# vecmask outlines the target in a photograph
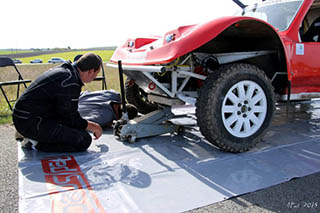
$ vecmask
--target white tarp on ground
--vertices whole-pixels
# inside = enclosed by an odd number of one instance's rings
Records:
[[[46,153],[19,149],[19,206],[20,212],[120,212],[181,212],[214,203],[238,195],[264,188],[287,181],[295,177],[301,177],[320,171],[320,111],[319,107],[320,102],[315,101],[310,103],[299,104],[291,106],[287,115],[284,107],[278,108],[273,125],[262,142],[253,150],[247,153],[235,154],[222,152],[206,142],[196,129],[177,136],[166,135],[139,140],[133,145],[117,141],[112,134],[112,129],[106,130],[101,138],[93,142],[88,152],[72,154],[68,153]]]

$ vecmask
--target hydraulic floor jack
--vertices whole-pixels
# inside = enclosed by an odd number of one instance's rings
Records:
[[[122,118],[114,122],[113,127],[113,134],[118,137],[122,141],[127,141],[130,143],[135,143],[136,139],[153,136],[159,135],[167,133],[179,132],[183,131],[183,126],[174,124],[169,121],[170,119],[184,117],[187,115],[176,115],[171,112],[171,107],[166,107],[160,110],[157,110],[132,120],[129,120],[126,107],[125,100],[125,96],[123,76],[123,72],[121,62],[119,60],[118,65],[122,102]]]

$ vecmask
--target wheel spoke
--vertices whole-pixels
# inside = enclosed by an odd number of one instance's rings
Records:
[[[240,133],[241,131],[241,129],[243,125],[244,121],[241,119],[237,121],[236,120],[236,124],[234,128],[233,129],[236,133]]]
[[[234,104],[235,104],[239,102],[239,99],[231,90],[227,93],[226,98],[228,99]]]
[[[252,109],[252,110],[254,113],[258,113],[265,112],[266,111],[266,107],[264,106],[254,106]]]
[[[259,92],[259,93],[255,95],[251,101],[252,104],[255,105],[260,101],[260,100],[265,98],[265,95]]]
[[[240,99],[241,99],[245,98],[245,94],[244,83],[242,83],[240,82],[237,88],[238,94],[240,95],[238,95]]]
[[[244,132],[247,133],[251,131],[251,127],[249,119],[246,119],[244,123]]]
[[[256,125],[258,125],[260,123],[260,119],[257,117],[256,116],[253,112],[250,116],[250,121]]]
[[[226,126],[229,127],[238,119],[238,118],[239,117],[234,114],[233,114],[227,119],[226,120]]]
[[[238,108],[236,106],[232,105],[224,105],[222,108],[222,112],[225,113],[232,113],[236,112]]]
[[[255,89],[256,88],[252,85],[250,84],[248,85],[249,89],[247,91],[246,97],[249,99],[251,99],[254,93]]]

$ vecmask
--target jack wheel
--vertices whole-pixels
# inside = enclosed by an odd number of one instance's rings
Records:
[[[132,135],[129,135],[127,138],[129,143],[131,144],[135,143],[136,139],[136,136]]]

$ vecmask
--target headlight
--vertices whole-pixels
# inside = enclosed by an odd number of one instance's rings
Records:
[[[134,46],[134,42],[133,41],[129,41],[127,45],[129,47],[133,47]]]
[[[175,40],[175,34],[174,33],[166,35],[165,39],[167,43],[171,42],[171,41]]]

